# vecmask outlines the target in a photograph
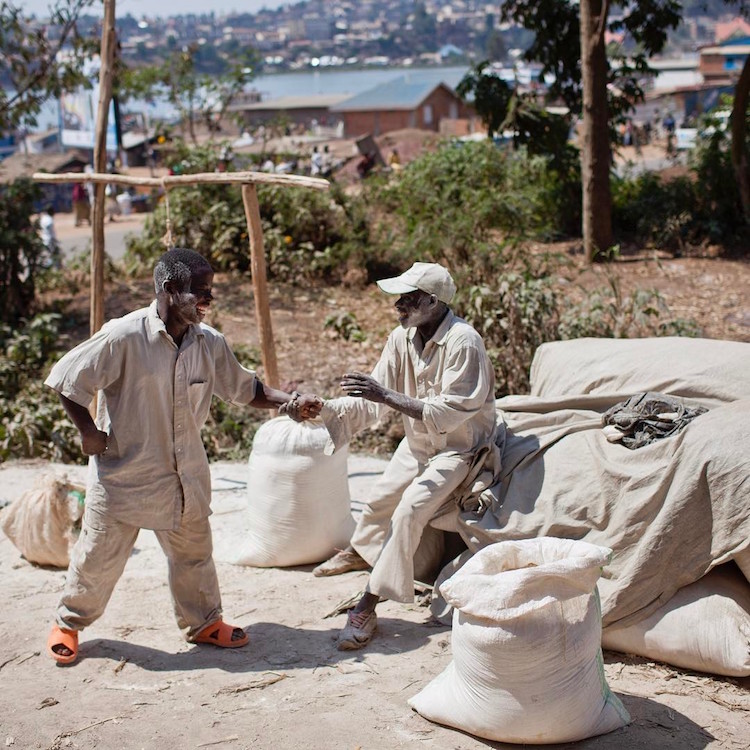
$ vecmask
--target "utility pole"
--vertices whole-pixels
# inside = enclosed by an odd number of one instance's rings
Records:
[[[103,19],[100,55],[99,98],[96,123],[94,154],[94,171],[98,173],[106,173],[108,113],[112,96],[114,58],[116,42],[115,21],[115,0],[104,0],[104,15]],[[104,275],[104,258],[105,238],[104,233],[105,205],[105,183],[95,183],[93,214],[93,236],[91,260],[90,301],[90,331],[92,335],[102,327],[104,320],[103,297]]]

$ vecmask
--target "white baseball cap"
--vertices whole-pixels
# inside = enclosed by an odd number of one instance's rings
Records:
[[[442,302],[449,303],[456,291],[456,286],[448,270],[438,264],[432,263],[416,262],[406,271],[399,276],[384,279],[377,281],[379,288],[387,294],[404,294],[418,290],[434,295]]]

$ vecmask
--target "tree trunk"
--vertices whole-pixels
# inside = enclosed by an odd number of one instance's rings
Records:
[[[750,102],[750,57],[746,57],[741,75],[736,85],[731,120],[731,158],[740,195],[743,214],[746,222],[750,223],[750,162],[748,156],[746,141],[746,121],[748,106]]]
[[[592,262],[598,254],[606,252],[613,245],[612,228],[612,207],[610,183],[610,148],[608,122],[607,83],[607,62],[604,36],[608,3],[602,0],[580,0],[580,30],[583,98],[583,139],[581,151],[582,191],[582,223],[584,251],[588,262]]]

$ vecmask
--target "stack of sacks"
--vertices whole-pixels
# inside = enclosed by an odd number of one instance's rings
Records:
[[[679,590],[669,602],[644,619],[625,627],[610,626],[603,630],[602,645],[611,650],[638,655],[684,668],[714,674],[737,677],[750,677],[750,584],[733,562],[719,566],[697,581]]]

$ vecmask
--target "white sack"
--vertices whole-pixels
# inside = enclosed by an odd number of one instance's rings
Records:
[[[608,649],[641,656],[685,668],[715,674],[740,677],[750,676],[750,585],[733,564],[726,564],[718,567],[696,582],[679,590],[671,600],[643,621],[624,628],[613,627],[603,630],[602,645]]]
[[[83,509],[80,505],[77,497],[69,494],[73,491],[83,492],[83,487],[69,483],[65,477],[58,477],[52,474],[44,474],[32,489],[28,490],[3,510],[0,516],[0,527],[25,558],[35,564],[66,568],[69,563],[69,552],[75,541],[74,524],[80,519]]]
[[[537,744],[570,742],[609,732],[627,724],[630,718],[618,698],[611,693],[604,675],[600,645],[601,624],[596,587],[601,568],[610,555],[610,550],[583,542],[543,537],[535,539],[499,542],[482,549],[439,588],[441,593],[454,608],[452,638],[453,659],[447,668],[408,703],[426,718],[492,741]]]
[[[265,423],[257,430],[249,460],[248,483],[248,531],[243,546],[231,563],[261,567],[302,565],[317,563],[330,557],[336,550],[347,546],[355,526],[351,512],[347,467],[348,450],[344,449],[329,456],[323,453],[329,434],[323,425],[310,422],[298,423],[286,417],[278,417]]]

